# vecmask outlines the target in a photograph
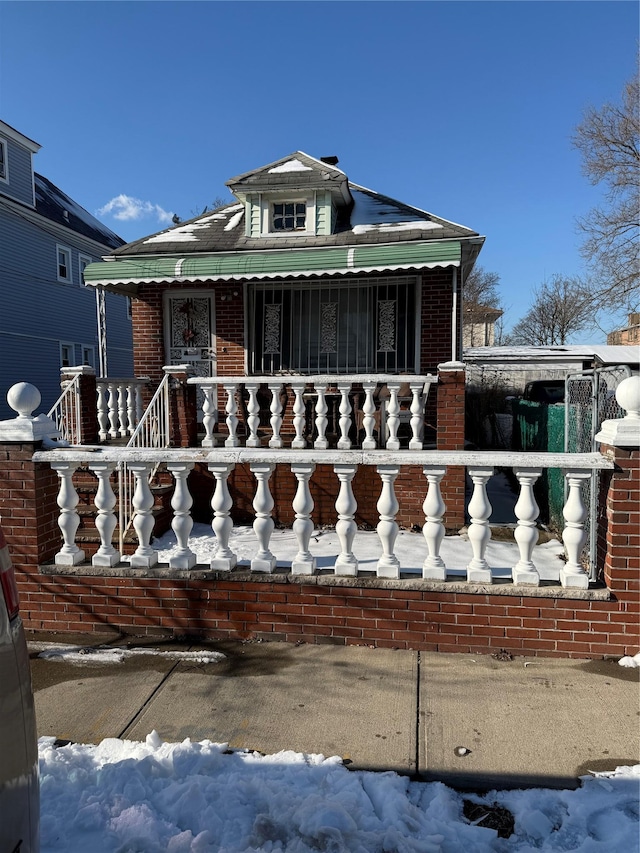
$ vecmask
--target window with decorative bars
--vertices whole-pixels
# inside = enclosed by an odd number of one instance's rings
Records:
[[[251,307],[252,343],[250,355],[252,372],[259,374],[286,373],[390,373],[413,372],[416,368],[416,325],[417,321],[416,280],[412,277],[392,277],[342,282],[298,284],[257,284],[251,290]]]

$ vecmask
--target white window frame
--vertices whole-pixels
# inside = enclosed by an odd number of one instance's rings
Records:
[[[82,366],[89,366],[95,368],[95,346],[87,345],[81,344],[82,354]]]
[[[75,344],[71,342],[67,341],[59,341],[60,359],[60,367],[70,367],[75,366]],[[69,348],[71,357],[68,365],[64,365],[63,351],[65,348]]]
[[[92,257],[85,254],[79,254],[78,259],[79,282],[81,286],[84,284],[84,280],[83,275],[84,267],[92,263],[93,261]]]
[[[307,195],[294,192],[290,193],[281,193],[265,195],[261,198],[261,235],[279,239],[285,238],[312,236],[316,235],[316,211],[315,194]],[[305,221],[305,230],[282,231],[273,229],[273,205],[284,203],[302,203],[306,204]]]
[[[57,281],[69,284],[73,283],[72,266],[72,251],[70,247],[60,244],[56,244],[56,265]],[[60,275],[60,270],[59,253],[64,251],[68,256],[68,261],[67,268],[68,276],[64,277]]]
[[[2,150],[2,161],[4,168],[4,173],[0,173],[0,181],[4,183],[8,183],[9,179],[8,158],[8,147],[7,142],[4,138],[0,138],[0,150]]]

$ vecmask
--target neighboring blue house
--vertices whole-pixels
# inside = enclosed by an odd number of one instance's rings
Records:
[[[47,411],[60,395],[60,367],[87,364],[95,367],[99,376],[105,357],[109,376],[124,377],[133,376],[131,311],[127,297],[107,293],[102,312],[106,322],[100,324],[106,335],[99,331],[97,298],[94,289],[85,287],[83,280],[84,267],[122,245],[124,241],[102,224],[45,178],[33,172],[32,156],[40,150],[40,145],[0,120],[0,420],[16,415],[6,404],[6,391],[17,381],[29,381],[40,389],[42,397],[41,411]],[[107,340],[101,349],[99,339]]]

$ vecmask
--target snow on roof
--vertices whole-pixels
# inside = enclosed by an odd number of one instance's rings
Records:
[[[227,218],[227,213],[217,212],[200,219],[164,231],[149,238],[144,241],[145,244],[169,242],[195,242],[199,239],[195,232],[207,228],[208,223],[217,220],[223,220]],[[234,208],[238,208],[237,204]]]
[[[298,158],[294,158],[268,170],[271,173],[295,172],[306,171],[314,171],[311,167],[304,165]]]
[[[371,231],[385,231],[392,232],[406,230],[431,230],[444,228],[441,224],[424,220],[414,220],[405,222],[393,223],[367,224],[355,225],[352,230],[354,234],[362,234]]]
[[[524,346],[478,347],[465,349],[464,355],[466,361],[503,362],[525,361],[530,362],[575,362],[596,360],[600,363],[606,365],[614,365],[619,364],[640,365],[640,348],[631,346],[585,345],[568,344],[556,346]]]

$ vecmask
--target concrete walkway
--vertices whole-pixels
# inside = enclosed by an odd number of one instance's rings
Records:
[[[148,639],[130,644],[161,650],[214,649],[226,654],[223,662],[197,664],[147,654],[126,659],[120,664],[73,663],[39,658],[40,651],[62,642],[89,648],[104,644],[125,649],[127,640],[104,636],[29,635],[39,734],[91,744],[112,736],[140,741],[155,728],[165,741],[208,739],[271,754],[284,749],[341,756],[352,769],[391,770],[464,788],[573,787],[581,774],[640,762],[640,670],[623,668],[614,661],[586,661],[534,658],[496,659],[490,656],[455,655],[344,646],[267,643],[212,642],[189,646]]]

